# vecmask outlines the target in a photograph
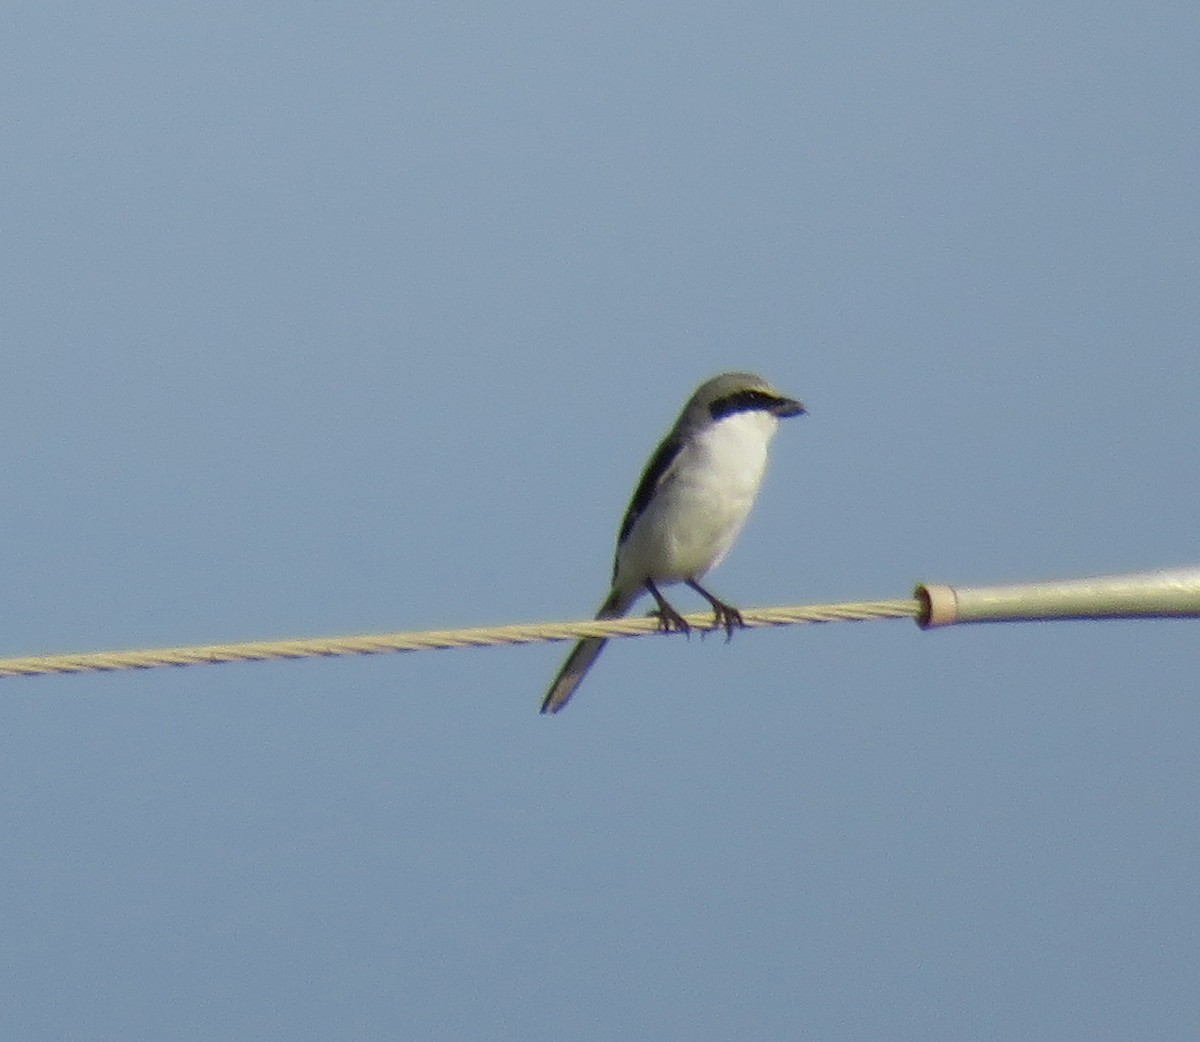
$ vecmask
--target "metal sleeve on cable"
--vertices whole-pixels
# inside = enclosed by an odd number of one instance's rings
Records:
[[[984,587],[953,587],[935,584],[918,584],[915,594],[922,607],[918,622],[922,628],[934,628],[963,623],[1065,619],[1200,617],[1200,567],[1067,580]]]

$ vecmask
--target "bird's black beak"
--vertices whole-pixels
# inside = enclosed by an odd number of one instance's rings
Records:
[[[784,397],[780,397],[770,406],[770,410],[777,418],[785,418],[805,414],[807,411],[803,403],[796,400]]]

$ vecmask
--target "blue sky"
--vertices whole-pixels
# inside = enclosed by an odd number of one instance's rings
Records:
[[[1196,132],[1198,12],[1187,4],[843,5],[350,3],[337,5],[9,4],[4,9],[0,434],[4,655],[583,617],[604,597],[617,523],[647,455],[699,381],[726,369],[758,370],[811,409],[781,429],[757,513],[709,586],[739,606],[907,595],[916,580],[971,584],[1195,564],[1200,136]],[[1175,1039],[1195,1034],[1199,784],[1194,622],[1017,625],[922,633],[906,621],[742,633],[731,642],[645,639],[613,645],[560,717],[536,714],[562,646],[4,681],[0,734],[0,1030],[6,1038],[41,1039]]]

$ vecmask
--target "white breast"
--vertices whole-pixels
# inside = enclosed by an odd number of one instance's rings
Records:
[[[641,587],[647,578],[660,584],[700,578],[725,556],[745,522],[760,487],[766,463],[768,446],[779,421],[767,412],[756,410],[733,414],[693,435],[680,451],[668,473],[618,552],[617,587],[631,591]]]

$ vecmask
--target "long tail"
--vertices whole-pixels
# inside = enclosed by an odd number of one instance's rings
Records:
[[[577,643],[552,684],[541,708],[542,713],[556,713],[566,705],[607,642],[606,638],[587,638]],[[596,615],[596,619],[618,618],[625,615],[636,599],[636,594],[632,596],[613,590]]]

